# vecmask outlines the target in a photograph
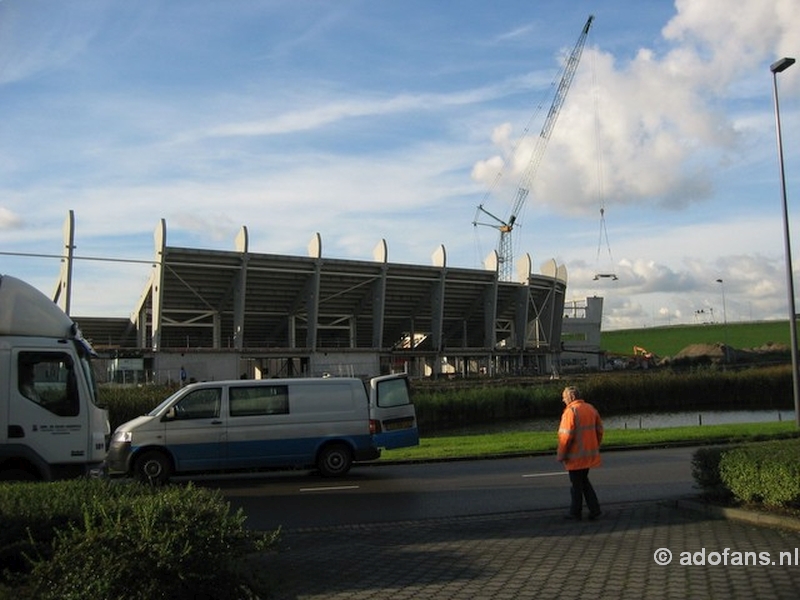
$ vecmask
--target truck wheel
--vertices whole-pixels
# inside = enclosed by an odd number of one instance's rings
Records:
[[[349,447],[344,444],[331,444],[324,447],[320,452],[317,461],[317,468],[324,477],[336,477],[345,475],[350,469],[352,462],[352,453]]]
[[[144,483],[149,483],[153,485],[163,485],[168,481],[171,474],[172,468],[169,458],[162,452],[154,450],[144,452],[136,461],[135,466],[135,475],[138,480]]]
[[[28,470],[20,468],[12,468],[6,470],[0,471],[0,481],[36,481],[40,478]]]

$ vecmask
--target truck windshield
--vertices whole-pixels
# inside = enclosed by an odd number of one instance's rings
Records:
[[[84,374],[89,390],[89,396],[92,403],[101,409],[96,380],[91,362],[91,355],[94,353],[80,340],[75,344],[80,362],[80,367]]]

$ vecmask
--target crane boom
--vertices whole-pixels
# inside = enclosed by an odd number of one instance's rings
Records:
[[[507,281],[512,279],[513,271],[513,250],[511,242],[511,235],[519,215],[529,194],[529,190],[537,170],[542,160],[548,142],[575,75],[594,16],[590,15],[575,45],[564,66],[562,75],[551,106],[546,117],[530,159],[521,177],[512,205],[512,209],[507,220],[502,220],[485,209],[482,204],[478,206],[478,211],[490,217],[494,222],[490,225],[500,232],[498,247],[498,260],[501,278]],[[472,225],[486,225],[475,220]]]

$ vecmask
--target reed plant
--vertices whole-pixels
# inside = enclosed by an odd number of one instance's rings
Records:
[[[477,381],[470,387],[419,384],[415,388],[414,401],[421,431],[432,433],[461,427],[485,425],[501,422],[551,417],[562,413],[561,391],[565,385],[578,384],[585,399],[592,403],[606,416],[646,412],[674,412],[690,410],[792,409],[792,379],[790,366],[772,366],[737,370],[708,367],[684,371],[666,369],[584,374],[555,381],[547,379],[531,380],[523,384],[510,384],[506,381],[493,386],[490,381]]]
[[[494,423],[507,421],[542,418],[560,413],[560,387],[554,384],[543,383],[530,385],[508,385],[500,387],[483,386],[479,384],[473,387],[450,390],[441,389],[427,393],[424,389],[415,390],[414,399],[418,420],[421,428],[431,431],[438,431],[484,423]]]

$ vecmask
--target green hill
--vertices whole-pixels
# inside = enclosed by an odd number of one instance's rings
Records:
[[[790,346],[790,334],[788,321],[764,321],[740,323],[670,326],[601,332],[601,349],[610,354],[632,355],[634,346],[642,347],[660,357],[673,356],[688,346],[696,344],[725,344],[732,348],[743,350],[758,348],[771,344]]]

